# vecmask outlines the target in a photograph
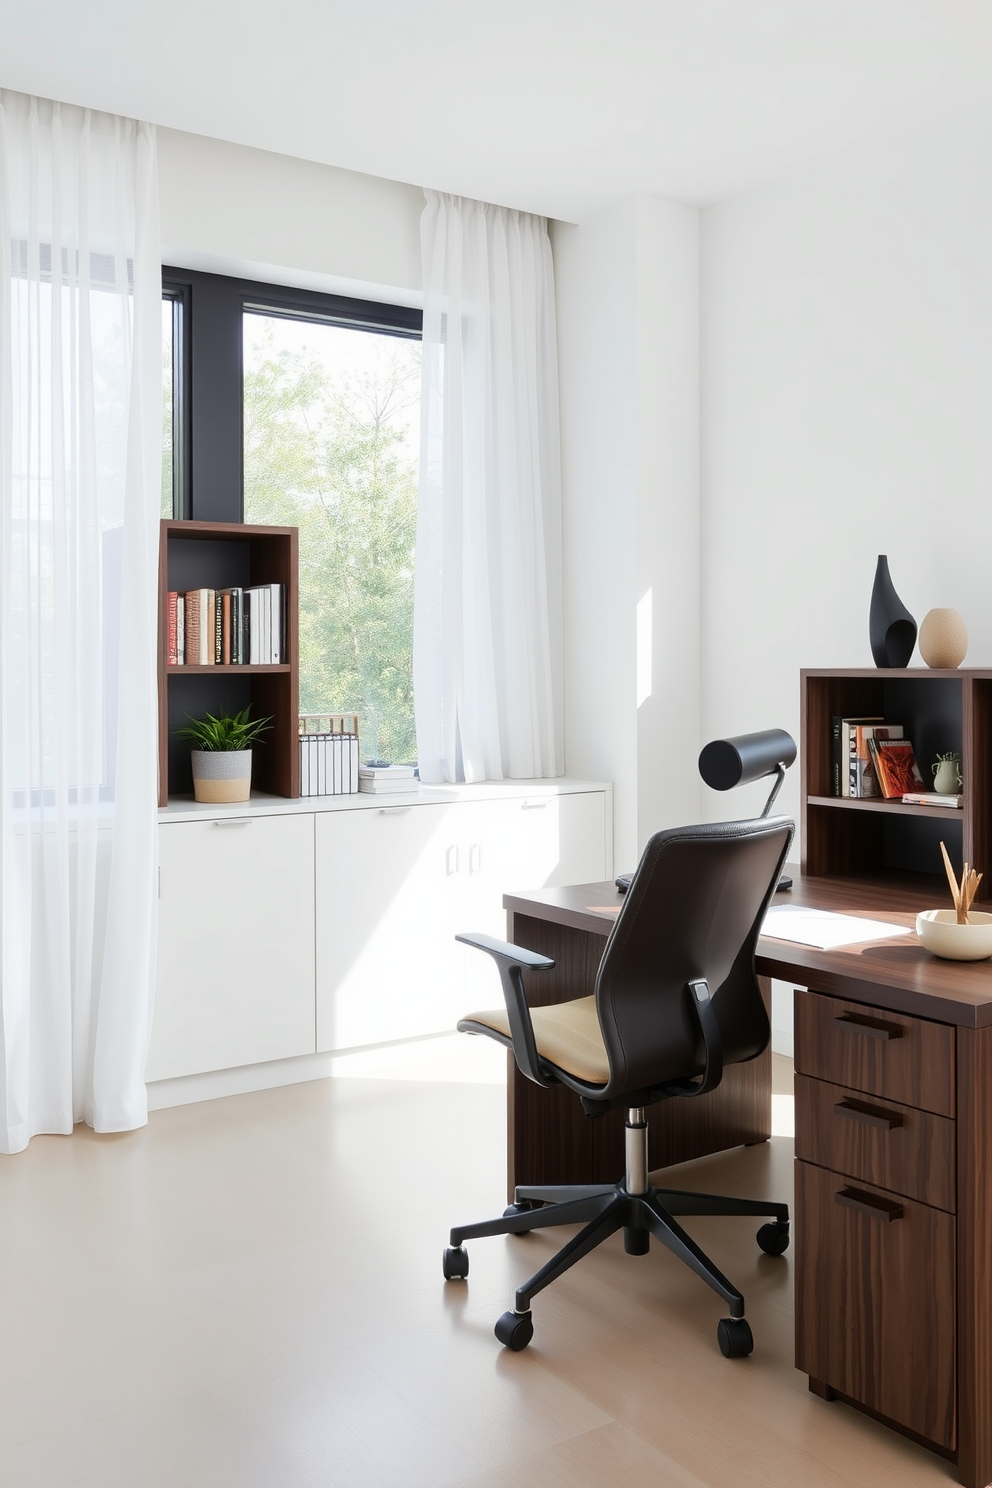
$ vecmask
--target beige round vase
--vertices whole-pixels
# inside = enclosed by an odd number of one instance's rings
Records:
[[[957,668],[964,659],[968,648],[968,635],[964,620],[956,610],[948,608],[930,609],[921,623],[918,640],[920,652],[928,667],[951,669]]]
[[[252,750],[236,751],[191,751],[194,797],[197,802],[215,804],[247,801],[250,797]]]

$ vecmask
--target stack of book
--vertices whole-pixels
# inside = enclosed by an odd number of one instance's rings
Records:
[[[832,789],[835,796],[857,799],[901,799],[909,793],[923,793],[923,780],[916,761],[912,743],[904,737],[904,726],[888,722],[879,717],[844,718],[835,716],[832,721]]]
[[[380,795],[408,793],[417,791],[414,766],[410,765],[362,765],[359,769],[359,792]]]
[[[280,583],[243,588],[238,586],[222,589],[195,589],[182,592],[170,591],[167,596],[167,664],[171,666],[224,664],[267,665],[285,663],[288,659],[286,643],[285,590]]]

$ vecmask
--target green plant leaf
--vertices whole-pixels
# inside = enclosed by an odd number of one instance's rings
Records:
[[[190,723],[175,730],[175,737],[191,743],[195,748],[205,751],[238,751],[251,748],[259,740],[262,733],[271,727],[271,716],[254,720],[249,719],[250,707],[232,715],[223,707],[219,717],[206,713],[202,719],[190,719]]]

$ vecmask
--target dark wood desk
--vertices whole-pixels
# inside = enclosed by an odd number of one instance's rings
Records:
[[[755,964],[766,988],[771,977],[796,983],[796,1365],[810,1376],[810,1388],[827,1399],[839,1395],[952,1459],[966,1488],[983,1488],[992,1481],[992,964],[937,961],[908,936],[824,952],[762,936]],[[510,940],[555,957],[556,970],[531,977],[527,993],[537,1004],[589,993],[603,946],[622,902],[611,882],[504,897]],[[540,1090],[514,1074],[508,1092],[510,1183],[612,1179],[622,1165],[620,1136],[603,1121],[588,1122],[574,1097],[562,1089]],[[728,1072],[722,1088],[699,1101],[670,1103],[653,1109],[652,1167],[768,1136],[770,1123],[769,1055]],[[917,911],[946,902],[946,886],[907,887],[905,880],[808,879],[797,875],[789,902],[902,924],[912,932]]]

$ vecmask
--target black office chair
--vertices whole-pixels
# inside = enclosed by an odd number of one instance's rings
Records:
[[[766,1049],[771,1029],[754,968],[756,938],[793,838],[794,823],[782,817],[663,830],[649,840],[604,951],[592,996],[530,1010],[522,975],[553,967],[552,959],[480,934],[457,938],[490,954],[499,968],[506,1008],[474,1013],[457,1023],[460,1031],[488,1036],[511,1048],[520,1072],[542,1087],[562,1083],[577,1094],[590,1118],[626,1106],[626,1173],[616,1185],[520,1185],[502,1219],[452,1228],[443,1266],[446,1280],[464,1279],[469,1273],[465,1239],[578,1223],[586,1226],[516,1292],[515,1309],[499,1318],[494,1333],[505,1346],[520,1351],[533,1337],[532,1297],[621,1227],[628,1254],[647,1254],[652,1233],[723,1298],[732,1314],[718,1323],[718,1344],[727,1358],[749,1355],[754,1346],[742,1296],[678,1224],[675,1215],[751,1215],[771,1218],[756,1234],[765,1254],[782,1255],[790,1242],[787,1205],[654,1188],[648,1181],[646,1107],[662,1099],[699,1097],[718,1086],[725,1065],[753,1059]]]

